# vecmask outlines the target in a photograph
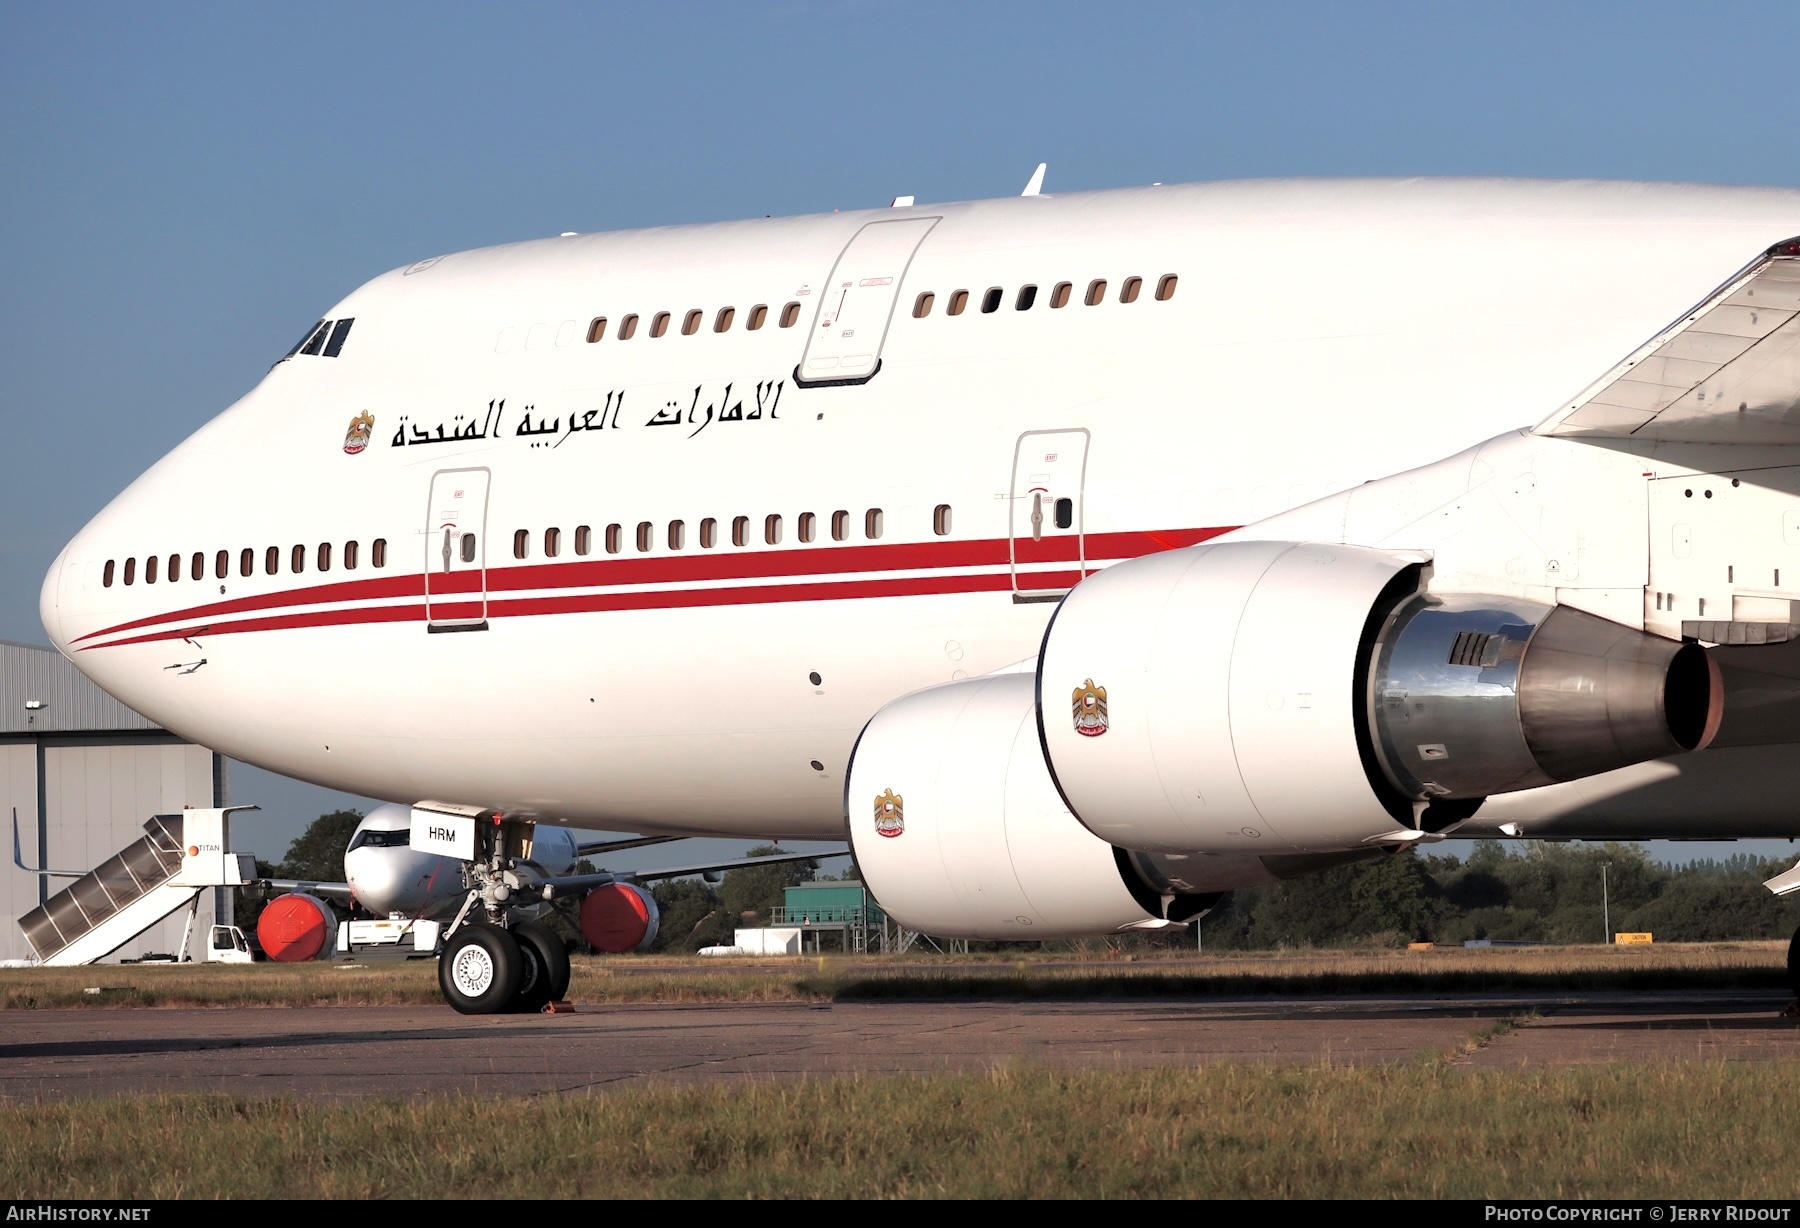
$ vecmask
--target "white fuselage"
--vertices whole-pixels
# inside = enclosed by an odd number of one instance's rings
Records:
[[[298,353],[129,486],[67,546],[44,583],[43,616],[55,642],[103,687],[167,727],[233,757],[344,790],[401,801],[451,799],[547,821],[610,829],[803,837],[840,834],[845,765],[859,731],[881,705],[918,687],[1004,668],[1036,653],[1054,597],[1087,569],[1226,532],[1441,458],[1538,420],[1769,244],[1800,232],[1800,191],[1582,182],[1299,181],[1164,187],[565,237],[458,254],[377,277],[327,313],[354,322],[337,357]]]

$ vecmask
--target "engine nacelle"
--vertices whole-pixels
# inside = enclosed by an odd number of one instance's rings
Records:
[[[579,926],[584,936],[596,950],[608,953],[629,953],[646,951],[656,939],[659,925],[659,911],[650,892],[634,883],[614,882],[594,889],[584,897],[579,914]]]
[[[336,912],[324,900],[306,893],[293,892],[276,897],[268,902],[258,918],[257,931],[258,940],[269,959],[278,962],[303,962],[331,957],[335,949],[338,922]]]
[[[1062,602],[1046,634],[1039,667],[1042,744],[1062,794],[1087,828],[1113,845],[1157,851],[1260,855],[1343,849],[1411,825],[1411,811],[1391,797],[1367,748],[1363,663],[1380,615],[1417,589],[1418,558],[1356,547],[1268,542],[1208,544],[1161,553],[1108,568],[1082,582]]]
[[[1036,733],[1034,676],[1008,674],[965,680],[918,692],[886,705],[867,725],[852,756],[846,787],[850,837],[859,871],[885,911],[909,927],[941,936],[1007,940],[1036,940],[1166,926],[1162,900],[1123,865],[1115,849],[1084,828],[1066,809],[1048,775]]]
[[[1155,852],[1279,856],[1340,851],[1461,820],[1487,795],[1584,776],[1705,746],[1719,725],[1722,688],[1707,652],[1569,609],[1502,597],[1429,595],[1418,592],[1423,563],[1413,557],[1356,546],[1230,541],[1175,550],[1110,567],[1074,588],[1051,621],[1039,660],[1039,729],[1054,781],[1080,822],[1110,844]]]

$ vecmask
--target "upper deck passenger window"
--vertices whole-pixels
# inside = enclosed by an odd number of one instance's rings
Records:
[[[751,331],[760,330],[767,320],[768,308],[766,304],[758,304],[750,310],[746,324],[746,328]]]
[[[1016,310],[1023,311],[1028,310],[1034,305],[1037,293],[1037,285],[1025,285],[1020,288],[1015,303]]]
[[[984,294],[981,310],[983,314],[990,314],[998,310],[1002,300],[1003,293],[1000,287],[991,287]]]
[[[1126,279],[1121,288],[1120,303],[1134,303],[1139,296],[1143,282],[1142,278],[1134,276]]]
[[[591,322],[587,334],[587,343],[597,343],[604,338],[607,325],[607,317],[595,317]]]
[[[1070,282],[1064,281],[1056,284],[1051,294],[1050,305],[1052,309],[1060,309],[1067,305],[1071,296],[1072,286]]]
[[[924,318],[929,315],[935,301],[935,295],[930,292],[923,292],[916,297],[912,314],[914,318]]]
[[[671,313],[665,311],[657,313],[653,319],[650,331],[650,335],[654,338],[660,338],[666,333],[671,317]]]
[[[735,318],[735,309],[731,307],[724,307],[719,310],[716,316],[713,329],[714,333],[723,333],[729,330]]]
[[[1178,275],[1168,274],[1160,278],[1155,295],[1156,301],[1167,301],[1173,297],[1178,283]]]
[[[687,313],[681,330],[683,335],[693,335],[699,330],[704,314],[698,309],[693,309]]]
[[[969,299],[969,292],[965,290],[957,290],[950,296],[947,306],[947,314],[951,316],[957,316],[965,312]]]
[[[1091,306],[1098,305],[1103,301],[1107,288],[1107,283],[1105,279],[1096,279],[1090,283],[1085,296],[1085,305]]]
[[[797,301],[786,304],[781,314],[779,326],[783,328],[790,328],[797,322],[800,312],[800,305]]]
[[[633,338],[637,328],[639,317],[635,314],[628,314],[621,319],[617,335],[619,340],[628,340]]]

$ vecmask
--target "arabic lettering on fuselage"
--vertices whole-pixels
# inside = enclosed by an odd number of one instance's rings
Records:
[[[743,393],[735,381],[726,383],[719,394],[708,398],[706,384],[696,385],[690,395],[667,398],[644,426],[689,426],[688,438],[693,438],[715,422],[730,423],[775,420],[785,380],[758,381],[750,393]],[[529,447],[556,449],[575,434],[624,429],[620,421],[628,390],[607,391],[602,404],[565,413],[545,412],[535,403],[522,406],[510,438],[527,440]],[[508,438],[502,431],[508,401],[501,399],[490,400],[483,418],[477,419],[458,414],[433,426],[422,425],[402,414],[390,445],[397,448],[445,443],[477,443]]]
[[[733,400],[734,383],[727,383],[721,395],[705,405],[703,418],[700,404],[705,385],[696,386],[684,417],[678,400],[668,400],[645,425],[652,426],[688,425],[694,427],[687,437],[692,438],[714,422],[741,422],[762,420],[766,413],[769,420],[777,418],[776,410],[785,381],[758,381],[754,390],[755,409],[746,415],[744,408],[744,398],[741,393]]]

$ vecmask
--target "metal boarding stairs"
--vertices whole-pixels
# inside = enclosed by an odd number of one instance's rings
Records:
[[[15,863],[32,873],[75,878],[72,884],[20,918],[20,926],[42,965],[69,966],[90,963],[105,957],[184,905],[197,906],[199,893],[208,887],[240,885],[256,877],[253,856],[225,852],[226,819],[230,811],[255,808],[239,806],[153,816],[144,826],[147,834],[88,872],[35,870],[20,862],[15,815]]]

